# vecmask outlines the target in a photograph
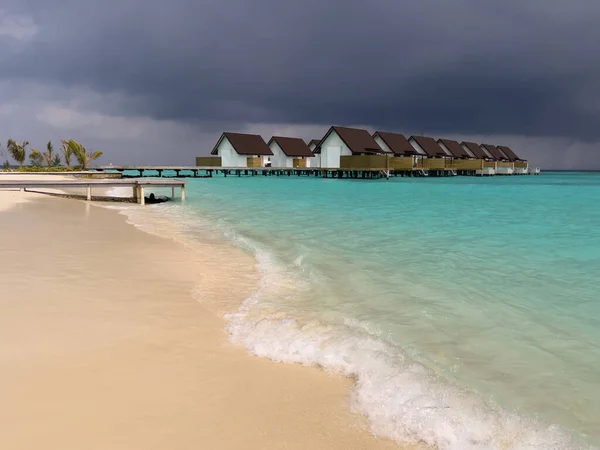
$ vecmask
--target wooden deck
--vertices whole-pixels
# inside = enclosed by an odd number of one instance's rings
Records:
[[[107,188],[120,187],[132,188],[132,198],[142,205],[145,204],[144,193],[144,188],[161,187],[171,187],[172,191],[172,197],[175,197],[175,188],[179,187],[181,190],[181,199],[185,200],[185,181],[173,179],[102,179],[86,178],[63,180],[33,180],[19,179],[16,175],[14,180],[0,179],[0,189],[18,189],[22,190],[35,189],[54,189],[77,188],[86,188],[87,193],[86,197],[88,201],[92,200],[92,188],[97,187]]]

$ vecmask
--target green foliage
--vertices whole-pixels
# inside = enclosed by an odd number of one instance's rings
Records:
[[[61,158],[59,154],[54,154],[54,155],[49,165],[50,168],[55,167],[57,167],[61,165]]]
[[[25,166],[18,169],[14,169],[14,171],[27,173],[28,172],[49,172],[53,173],[68,172],[72,172],[78,170],[75,168],[67,168],[63,166],[57,167],[47,167]]]
[[[89,163],[99,158],[103,153],[99,151],[92,152],[87,150],[83,145],[72,139],[66,140],[61,139],[63,147],[68,147],[70,150],[70,154],[75,157],[77,161],[79,166],[82,170],[86,170]]]
[[[59,139],[61,140],[61,150],[63,154],[66,167],[70,169],[71,159],[73,155],[72,150],[72,148],[68,145],[68,141],[63,139]]]
[[[29,142],[24,140],[22,144],[17,143],[14,139],[8,139],[7,144],[7,149],[10,154],[15,161],[18,162],[20,167],[23,167],[23,164],[26,158],[27,152],[27,147],[29,144]]]
[[[8,159],[9,155],[20,165],[18,171],[27,172],[66,172],[76,170],[87,170],[89,163],[99,158],[103,153],[99,151],[88,151],[83,145],[72,139],[61,139],[61,151],[63,155],[66,167],[61,167],[61,155],[55,152],[51,141],[48,142],[46,146],[47,151],[43,153],[32,147],[29,156],[31,166],[27,167],[23,165],[27,157],[27,148],[30,142],[26,141],[19,143],[12,139],[8,139],[7,144],[5,149],[0,143],[0,158],[4,156],[4,162],[0,162],[2,170],[11,170]],[[74,158],[79,164],[72,168],[71,161]]]
[[[43,153],[43,160],[47,167],[52,167],[59,166],[61,162],[60,155],[53,153],[53,148],[52,143],[50,140],[47,144],[47,151]]]
[[[41,153],[37,149],[33,148],[32,148],[29,156],[30,160],[32,166],[37,167],[41,167],[43,163],[43,157]]]

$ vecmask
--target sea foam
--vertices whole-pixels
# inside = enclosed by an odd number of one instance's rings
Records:
[[[452,384],[421,364],[407,357],[400,348],[378,337],[369,334],[364,328],[346,324],[327,324],[318,320],[302,321],[275,311],[265,317],[265,310],[259,306],[261,293],[260,289],[245,302],[239,312],[228,315],[227,329],[233,342],[242,344],[253,354],[279,362],[297,363],[309,366],[317,366],[355,379],[352,401],[354,410],[367,416],[373,433],[403,443],[425,443],[435,448],[452,450],[483,449],[570,449],[579,448],[567,433],[555,425],[548,426],[502,409],[470,392]]]
[[[355,385],[351,397],[353,410],[367,417],[374,435],[392,439],[401,444],[424,444],[442,450],[508,449],[513,450],[546,449],[551,450],[590,448],[581,446],[567,432],[557,425],[548,425],[504,409],[472,392],[458,386],[408,356],[409,352],[380,335],[366,324],[345,318],[329,316],[324,321],[319,317],[301,319],[278,309],[269,299],[276,295],[290,295],[280,287],[289,287],[290,280],[282,284],[282,278],[293,278],[288,269],[259,244],[226,228],[222,228],[223,234],[237,246],[254,253],[262,276],[259,289],[246,300],[237,312],[226,316],[228,333],[232,342],[245,346],[250,353],[282,363],[296,363],[308,366],[314,366],[355,379]],[[303,257],[299,255],[292,266],[301,265]]]

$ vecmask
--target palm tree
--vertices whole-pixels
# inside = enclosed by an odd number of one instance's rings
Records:
[[[14,139],[9,139],[7,142],[7,149],[15,161],[19,162],[19,166],[21,169],[26,158],[26,153],[27,153],[26,149],[30,142],[24,140],[22,144],[18,144]]]
[[[47,167],[54,167],[60,165],[60,155],[56,154],[53,154],[53,148],[52,143],[50,140],[47,144],[47,152],[44,152],[42,156],[45,163],[46,163]]]
[[[97,151],[93,152],[87,150],[84,146],[72,139],[66,141],[62,139],[63,145],[66,144],[71,150],[71,154],[75,157],[79,164],[79,166],[82,170],[86,170],[89,163],[97,159],[104,154],[103,152]]]
[[[35,167],[41,167],[41,166],[43,162],[43,156],[41,152],[34,148],[32,148],[29,157],[30,157],[31,165]]]
[[[50,167],[56,167],[61,165],[61,158],[59,154],[54,154],[53,158],[50,165],[52,166]]]
[[[70,164],[71,158],[73,155],[72,148],[68,145],[68,141],[65,140],[61,138],[61,150],[64,156],[65,164],[67,168],[70,168]]]

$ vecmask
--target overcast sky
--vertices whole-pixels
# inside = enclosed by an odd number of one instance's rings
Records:
[[[600,4],[597,0],[362,0],[297,1],[263,0],[1,0],[0,7],[0,141],[5,144],[7,138],[29,139],[34,147],[43,147],[48,140],[71,136],[93,149],[105,151],[104,163],[194,164],[194,156],[208,153],[223,130],[257,132],[267,140],[273,133],[319,139],[331,124],[462,139],[508,145],[535,165],[547,168],[600,168],[600,59],[598,55]]]

